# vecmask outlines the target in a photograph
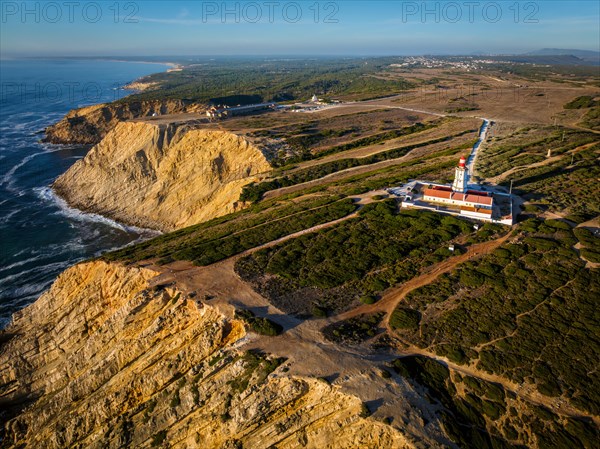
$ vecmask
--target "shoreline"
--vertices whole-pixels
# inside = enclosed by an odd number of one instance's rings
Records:
[[[156,237],[164,233],[160,230],[129,225],[104,215],[93,212],[88,212],[74,207],[54,189],[53,185],[55,180],[66,172],[68,169],[57,176],[57,178],[49,185],[41,188],[38,193],[45,199],[53,203],[66,215],[76,220],[81,219],[93,222],[100,222],[114,228],[129,232],[139,233],[141,237],[121,247],[108,249],[107,251],[118,249]],[[183,66],[172,62],[133,61],[114,59],[92,58],[39,58],[43,60],[55,59],[66,60],[94,61],[161,65],[177,69]],[[128,87],[136,83],[145,84],[138,81],[146,77],[162,72],[156,72],[141,77],[120,86],[117,89],[132,91],[123,97],[123,99],[143,90]],[[70,144],[55,144],[49,143],[49,145],[57,146],[72,145]],[[91,106],[100,105],[106,103],[94,103],[86,106]],[[142,234],[152,234],[147,238],[142,238]],[[95,146],[90,144],[88,151]],[[71,109],[65,116],[74,110]]]
[[[74,207],[54,189],[53,185],[55,180],[64,174],[69,169],[66,169],[53,180],[51,184],[40,188],[36,192],[40,197],[57,206],[61,213],[77,221],[84,221],[102,223],[113,228],[121,230],[128,233],[136,233],[140,237],[122,246],[109,248],[105,251],[112,251],[123,248],[129,245],[136,244],[154,238],[163,234],[160,230],[129,225],[121,222],[112,218],[98,213],[85,211]],[[59,58],[26,58],[32,60],[68,60],[110,62],[145,64],[162,65],[173,69],[183,67],[173,62],[133,61],[118,59],[90,58]],[[160,72],[155,72],[148,75],[143,76],[120,86],[117,89],[132,91],[122,98],[128,97],[142,90],[129,88],[128,87],[146,76],[150,76]],[[67,145],[80,145],[78,144],[61,144],[45,143],[49,145],[58,147]],[[85,107],[100,105],[105,103],[100,102],[87,105]],[[87,154],[95,145],[88,145],[89,147]],[[75,109],[70,109],[65,116],[68,114]],[[61,121],[60,120],[50,125],[51,126]],[[165,72],[169,72],[168,68]],[[46,135],[44,128],[44,135]]]
[[[162,235],[164,233],[158,229],[146,228],[127,224],[101,214],[93,212],[88,212],[70,205],[66,199],[59,195],[57,191],[56,191],[52,185],[34,189],[34,190],[41,198],[50,202],[57,206],[64,215],[79,221],[85,220],[90,222],[101,223],[111,227],[128,233],[145,234],[152,234],[149,239]],[[140,238],[134,242],[129,243],[123,246],[123,247],[135,243],[140,243]]]

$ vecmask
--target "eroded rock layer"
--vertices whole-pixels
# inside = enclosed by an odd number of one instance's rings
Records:
[[[187,226],[236,211],[242,206],[237,202],[243,186],[257,179],[255,175],[268,171],[271,167],[261,150],[240,136],[224,131],[194,129],[184,125],[161,125],[144,122],[121,122],[100,143],[90,150],[86,157],[75,164],[53,184],[53,188],[71,205],[82,210],[98,213],[128,224],[162,230],[171,230]]]
[[[149,281],[157,274],[144,268],[130,268],[103,262],[91,262],[72,267],[60,276],[49,291],[34,304],[15,315],[13,323],[5,330],[0,358],[0,408],[5,411],[3,448],[144,448],[148,447],[193,448],[394,448],[412,448],[400,432],[385,424],[361,416],[362,402],[320,380],[287,376],[284,361],[271,356],[241,352],[235,349],[235,343],[246,335],[240,322],[227,320],[217,309],[183,298],[177,290],[161,287],[151,287]]]
[[[128,101],[94,105],[72,110],[60,121],[45,129],[46,135],[43,140],[50,143],[59,144],[98,144],[119,122],[135,118],[146,117],[157,115],[171,114],[185,112],[191,112],[204,108],[197,104],[187,104],[180,100],[157,100],[155,101]]]

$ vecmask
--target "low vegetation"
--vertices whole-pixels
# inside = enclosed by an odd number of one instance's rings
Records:
[[[369,136],[357,139],[316,152],[312,152],[311,149],[316,142],[320,142],[322,138],[335,132],[328,130],[327,134],[323,131],[309,134],[289,136],[286,140],[296,151],[296,156],[285,160],[285,164],[292,164],[354,149],[382,143],[394,139],[430,129],[435,127],[438,123],[431,123],[425,124],[418,122],[412,125],[374,134]],[[282,165],[275,160],[274,165]],[[334,135],[340,135],[338,132]]]
[[[551,128],[531,128],[519,130],[512,135],[506,137],[493,140],[482,148],[481,155],[478,159],[478,172],[485,177],[493,177],[501,174],[511,169],[522,167],[526,169],[528,165],[545,161],[549,149],[552,156],[564,155],[578,147],[598,140],[598,136],[588,132],[571,130],[563,128]],[[511,179],[520,174],[518,171]]]
[[[383,317],[383,312],[369,315],[362,315],[358,317],[326,326],[322,331],[325,337],[330,340],[339,343],[352,344],[356,344],[373,337],[377,334],[377,327]]]
[[[145,82],[159,83],[160,89],[150,90],[127,97],[120,101],[164,99],[168,98],[207,103],[212,101],[235,105],[241,98],[230,99],[229,97],[240,97],[240,93],[249,98],[248,102],[270,101],[287,102],[310,99],[313,94],[328,97],[334,96],[355,99],[373,98],[402,92],[412,87],[412,83],[402,79],[385,79],[377,78],[372,75],[386,69],[396,59],[392,58],[371,58],[368,65],[362,58],[342,60],[338,59],[320,58],[318,63],[301,59],[278,59],[266,58],[260,61],[255,59],[231,58],[199,58],[196,64],[190,64],[189,57],[184,62],[189,65],[179,72],[159,73],[144,78]]]
[[[287,242],[259,251],[238,261],[236,265],[237,272],[278,307],[286,312],[304,315],[310,314],[314,306],[330,311],[339,311],[357,303],[360,297],[377,294],[390,286],[405,282],[417,274],[423,268],[448,257],[447,242],[473,232],[472,224],[468,221],[427,211],[398,211],[396,200],[387,200],[365,206],[360,212],[358,217],[317,233],[299,237]]]
[[[252,331],[262,335],[271,336],[277,336],[283,331],[283,327],[269,319],[255,316],[253,312],[249,310],[235,310],[235,318],[244,321]]]
[[[401,147],[381,152],[362,158],[353,158],[341,159],[311,167],[295,172],[289,175],[256,184],[252,183],[244,187],[240,197],[240,201],[249,201],[256,202],[262,199],[265,192],[306,182],[321,178],[330,174],[350,168],[370,165],[388,160],[400,158],[406,155],[415,149],[424,147],[438,143],[451,141],[455,138],[475,132],[472,130],[468,130],[456,134],[426,141],[421,143]],[[461,149],[473,147],[474,142],[470,142],[455,149],[454,151]]]
[[[598,439],[598,430],[592,422],[587,420],[561,417],[548,408],[531,404],[522,400],[511,391],[506,391],[501,385],[453,372],[439,362],[420,356],[410,356],[395,360],[392,365],[398,374],[407,378],[417,385],[425,388],[431,401],[439,405],[441,409],[438,413],[445,431],[458,446],[465,449],[520,448],[534,447],[560,449],[582,448],[587,449],[594,448]]]
[[[600,297],[600,278],[598,269],[589,269],[573,247],[580,241],[587,248],[598,248],[598,239],[584,230],[577,230],[575,234],[560,221],[542,221],[531,219],[522,224],[519,238],[478,261],[466,263],[453,273],[443,276],[439,280],[408,295],[399,314],[407,307],[423,315],[418,333],[411,326],[397,330],[402,339],[462,364],[475,364],[478,369],[504,376],[515,384],[533,384],[541,394],[550,397],[562,397],[581,410],[598,415],[600,411],[600,382],[597,376],[589,376],[600,363],[600,343],[597,338],[600,321],[597,317],[595,299]],[[585,358],[580,354],[585,347]]]
[[[593,96],[581,96],[564,105],[564,109],[575,109],[590,108],[595,107],[600,105],[600,102],[596,101]]]
[[[597,181],[600,177],[600,167],[597,160],[600,149],[600,145],[597,144],[572,155],[565,155],[554,163],[540,167],[527,169],[521,171],[513,177],[515,191],[530,202],[553,211],[590,217],[600,214],[600,198],[597,194]]]
[[[259,385],[274,371],[287,360],[281,357],[277,358],[271,357],[259,351],[247,351],[233,359],[233,364],[237,361],[243,365],[243,371],[234,379],[228,382],[234,394],[241,394],[251,385]],[[228,409],[227,403],[225,409]]]
[[[340,199],[334,196],[291,205],[283,208],[270,210],[255,216],[243,213],[238,221],[229,216],[230,221],[219,219],[171,233],[146,242],[102,256],[109,260],[125,260],[130,262],[159,257],[162,264],[177,260],[189,260],[198,265],[207,265],[304,229],[341,218],[350,214],[356,210],[356,206],[351,199]]]

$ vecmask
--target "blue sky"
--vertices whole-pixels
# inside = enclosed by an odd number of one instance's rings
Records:
[[[520,53],[548,47],[600,50],[600,2],[594,1],[448,1],[298,1],[180,2],[138,1],[26,2],[1,0],[0,49],[1,57],[76,55],[80,56],[125,55],[386,55],[496,53]]]

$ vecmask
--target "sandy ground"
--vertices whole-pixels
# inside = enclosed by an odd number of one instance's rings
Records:
[[[309,167],[341,159],[356,158],[364,158],[379,153],[400,147],[422,143],[444,136],[453,135],[465,130],[478,128],[481,120],[469,118],[442,124],[438,127],[413,134],[394,139],[387,140],[382,144],[376,144],[345,151],[320,158],[307,161],[297,164],[297,168],[285,172],[290,173]]]
[[[514,167],[507,171],[497,176],[489,178],[486,178],[486,182],[494,184],[498,184],[509,177],[511,175],[517,172],[533,168],[549,165],[563,158],[564,154],[556,156],[552,156],[540,162],[527,165]],[[567,152],[566,154],[575,154],[586,149],[591,147],[596,144],[600,141],[596,141],[588,144],[583,145],[573,149]]]

